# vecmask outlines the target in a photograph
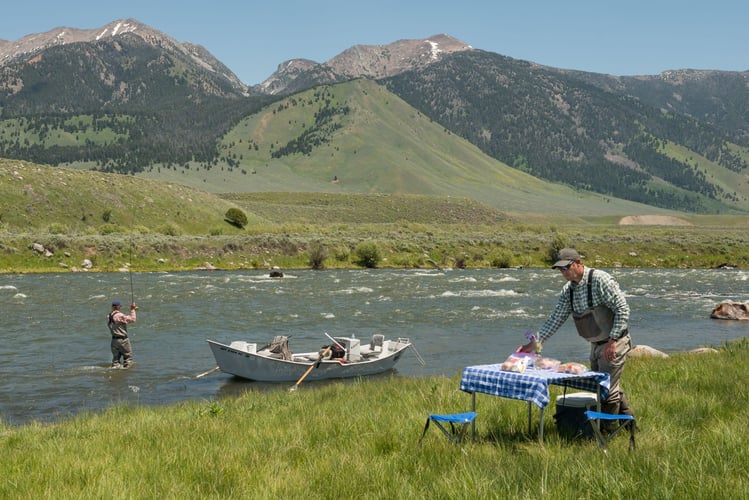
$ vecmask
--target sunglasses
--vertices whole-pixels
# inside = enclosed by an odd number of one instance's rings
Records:
[[[557,268],[561,271],[564,272],[565,272],[569,270],[574,263],[574,261],[571,262],[565,266]]]

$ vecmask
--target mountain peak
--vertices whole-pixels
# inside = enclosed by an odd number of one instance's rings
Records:
[[[160,31],[131,18],[113,21],[101,27],[92,29],[82,29],[66,27],[57,27],[43,33],[29,34],[15,41],[6,41],[0,40],[0,67],[8,65],[16,61],[24,61],[37,54],[50,48],[78,43],[92,43],[111,40],[126,36],[137,36],[149,45],[162,49],[180,53],[205,70],[215,74],[229,81],[232,87],[242,94],[247,94],[247,86],[222,63],[207,51],[204,47],[187,42],[181,43]]]
[[[335,73],[355,78],[363,77],[372,78],[380,78],[392,76],[403,72],[430,64],[438,60],[444,54],[472,49],[472,47],[448,35],[442,34],[423,39],[412,39],[400,40],[387,45],[356,45],[348,49],[326,62],[325,65],[331,68]]]
[[[439,34],[423,39],[404,39],[385,45],[354,45],[324,63],[317,63],[307,60],[292,60],[279,65],[277,71],[255,89],[270,94],[276,94],[290,89],[299,90],[292,82],[302,75],[313,75],[312,80],[318,83],[323,83],[359,78],[379,79],[396,75],[403,72],[423,67],[439,60],[443,55],[461,51],[474,50],[471,46],[446,34]]]
[[[63,26],[54,28],[43,33],[29,34],[15,41],[8,41],[0,40],[0,66],[16,58],[32,54],[50,47],[80,42],[93,42],[101,39],[140,31],[147,35],[149,33],[156,33],[156,31],[133,19],[123,19],[114,21],[102,27],[93,29],[82,29]]]

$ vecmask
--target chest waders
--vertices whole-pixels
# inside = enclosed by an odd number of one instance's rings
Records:
[[[607,306],[603,305],[592,307],[592,285],[594,269],[590,269],[588,274],[587,285],[587,300],[588,308],[579,313],[574,310],[573,287],[569,287],[570,303],[574,322],[579,335],[589,342],[596,343],[607,341],[614,323],[614,314]]]

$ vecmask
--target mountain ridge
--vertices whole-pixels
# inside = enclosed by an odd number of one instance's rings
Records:
[[[177,51],[190,58],[207,71],[213,72],[223,77],[228,81],[241,93],[247,95],[249,88],[227,67],[202,46],[187,42],[181,43],[164,33],[134,19],[127,18],[113,21],[98,28],[88,29],[83,29],[61,26],[41,33],[29,34],[15,41],[0,40],[0,67],[8,65],[15,61],[32,58],[36,55],[52,47],[58,47],[78,43],[90,43],[107,39],[114,40],[127,34],[134,34],[152,45],[171,49]]]
[[[0,155],[52,164],[78,164],[104,171],[138,174],[178,169],[194,176],[213,169],[258,170],[245,151],[225,155],[221,148],[231,130],[248,116],[271,109],[282,110],[288,97],[299,96],[306,90],[362,79],[377,82],[414,109],[382,127],[397,130],[391,138],[368,146],[396,162],[399,134],[407,134],[421,114],[456,136],[466,139],[494,160],[539,179],[565,183],[580,192],[595,192],[607,198],[622,198],[666,208],[700,212],[749,211],[749,103],[745,73],[681,70],[650,77],[620,77],[553,68],[477,49],[447,35],[375,46],[355,45],[324,63],[298,59],[282,63],[264,90],[239,88],[204,47],[176,41],[133,20],[120,20],[98,30],[53,29],[43,37],[28,37],[26,48],[0,61]],[[309,164],[308,158],[322,150],[313,143],[325,138],[327,125],[348,126],[334,117],[342,110],[321,109],[322,115],[298,114],[283,127],[307,126],[282,143],[270,145],[274,155],[283,154],[289,173]],[[348,168],[374,168],[358,163],[362,155],[351,155],[346,158]],[[420,157],[419,144],[410,143],[402,158]],[[371,191],[393,189],[386,181],[361,188]],[[416,190],[425,184],[413,171],[407,176]],[[327,168],[322,158],[315,168]]]
[[[292,59],[281,64],[271,76],[254,89],[273,94],[303,90],[303,86],[293,83],[299,78],[314,78],[317,84],[336,83],[344,79],[363,78],[379,79],[395,75],[416,68],[423,67],[438,60],[444,55],[474,49],[469,45],[446,34],[438,34],[422,39],[404,39],[383,45],[366,45],[358,44],[346,49],[324,63],[318,63],[305,59]]]

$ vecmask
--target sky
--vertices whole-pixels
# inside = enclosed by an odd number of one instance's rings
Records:
[[[32,2],[6,2],[0,15],[0,39],[14,41],[28,34],[44,32],[61,26],[92,30],[119,19],[133,18],[180,41],[202,45],[249,86],[263,82],[286,60],[301,58],[323,63],[353,45],[385,45],[403,39],[423,39],[442,32],[479,49],[548,66],[615,75],[652,75],[674,69],[749,70],[749,4],[743,0],[714,0],[710,2],[687,2],[683,0],[490,0],[474,1],[370,0],[366,2],[355,0],[201,0],[128,0],[113,2],[97,0],[36,0]]]

